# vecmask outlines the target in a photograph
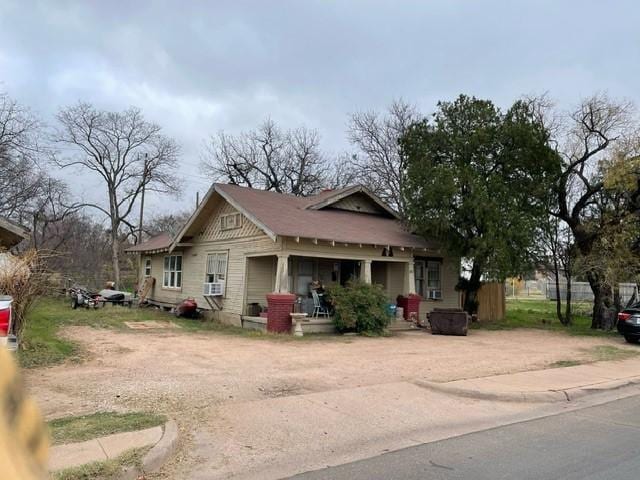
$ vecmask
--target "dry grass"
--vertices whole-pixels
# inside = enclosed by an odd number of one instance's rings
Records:
[[[35,300],[47,292],[49,285],[48,276],[46,272],[46,264],[47,254],[31,249],[18,256],[7,254],[0,256],[0,292],[13,298],[12,309],[13,333],[21,339],[28,314]]]
[[[98,412],[93,414],[60,418],[48,422],[52,443],[57,444],[80,442],[99,437],[122,432],[141,430],[163,424],[166,420],[165,416],[150,413],[138,412],[121,413],[109,412]]]
[[[591,363],[603,361],[615,361],[628,359],[640,355],[640,350],[633,350],[629,348],[621,348],[611,345],[597,345],[592,347],[583,349],[583,350],[588,356],[587,358],[577,359],[567,359],[555,361],[549,365],[553,368],[567,367]]]
[[[151,447],[144,447],[142,448],[132,449],[125,452],[116,458],[104,461],[94,462],[80,466],[66,469],[53,473],[52,480],[116,480],[122,477],[124,467],[132,467],[140,469],[142,465],[142,459]]]

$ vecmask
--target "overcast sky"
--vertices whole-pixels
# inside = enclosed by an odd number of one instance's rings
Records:
[[[345,133],[348,112],[382,109],[397,97],[414,103],[425,113],[432,112],[437,100],[449,100],[462,93],[488,98],[505,107],[520,95],[548,92],[560,106],[567,107],[595,91],[607,91],[610,95],[640,101],[640,3],[632,1],[510,1],[452,0],[428,1],[187,1],[49,1],[0,0],[0,88],[48,121],[59,107],[82,100],[116,111],[135,104],[182,144],[184,170],[201,193],[208,187],[197,166],[204,139],[221,129],[232,132],[253,128],[268,115],[284,128],[304,125],[320,130],[325,151],[337,154],[349,148]],[[183,202],[193,202],[193,188]]]

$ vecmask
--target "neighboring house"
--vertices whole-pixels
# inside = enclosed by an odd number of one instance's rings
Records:
[[[8,249],[16,245],[25,239],[29,237],[29,231],[20,225],[4,217],[0,217],[0,249]]]
[[[195,297],[200,306],[210,309],[218,320],[236,325],[259,327],[267,320],[255,315],[255,303],[266,307],[266,294],[273,292],[291,292],[299,295],[303,309],[311,310],[309,284],[316,279],[326,285],[338,283],[343,284],[353,277],[382,285],[391,301],[399,295],[416,293],[422,296],[420,316],[436,307],[458,307],[460,295],[454,288],[459,278],[460,260],[446,256],[435,242],[407,232],[394,211],[364,187],[358,186],[323,192],[311,197],[298,197],[225,184],[215,184],[174,240],[164,233],[126,251],[141,255],[141,277],[152,277],[156,280],[147,298],[153,305],[170,306],[187,297]]]

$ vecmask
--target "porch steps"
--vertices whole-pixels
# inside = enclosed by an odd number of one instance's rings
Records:
[[[388,330],[392,332],[418,330],[418,329],[413,322],[402,320],[395,320],[389,325]]]

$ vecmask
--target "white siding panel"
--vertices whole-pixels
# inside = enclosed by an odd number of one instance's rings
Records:
[[[261,305],[266,305],[266,294],[274,291],[277,260],[276,256],[269,256],[265,257],[255,257],[247,259],[247,298],[246,303],[258,303]]]

